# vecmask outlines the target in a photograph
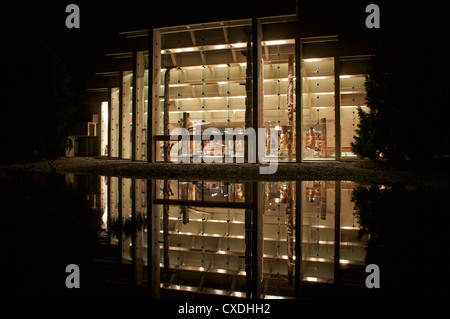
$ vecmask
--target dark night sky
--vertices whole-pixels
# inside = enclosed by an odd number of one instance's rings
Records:
[[[10,61],[15,59],[18,64],[23,60],[23,56],[28,56],[27,60],[32,61],[33,57],[32,52],[44,45],[48,45],[59,55],[76,78],[81,78],[94,71],[97,59],[109,52],[114,45],[118,32],[142,29],[147,29],[153,26],[176,25],[232,19],[247,18],[255,14],[262,16],[295,13],[296,9],[296,0],[284,0],[278,1],[278,8],[268,8],[260,6],[260,1],[238,1],[234,0],[226,1],[224,7],[218,7],[216,2],[203,0],[191,1],[181,1],[177,0],[165,1],[87,1],[73,0],[56,2],[35,2],[29,3],[17,2],[2,10],[2,30],[7,30],[5,39],[7,51],[1,52],[8,57],[2,61]],[[69,3],[76,3],[80,9],[80,29],[68,29],[65,25],[65,20],[68,14],[64,10]]]
[[[253,16],[270,16],[296,13],[296,0],[278,0],[273,2],[233,0],[218,2],[209,0],[185,1],[176,0],[164,1],[90,1],[72,0],[47,3],[43,1],[27,3],[19,2],[2,8],[1,19],[3,34],[2,54],[6,54],[7,59],[2,59],[4,63],[13,59],[21,59],[20,64],[26,56],[27,63],[33,61],[33,50],[39,49],[43,44],[48,45],[58,54],[77,79],[81,79],[94,71],[97,59],[110,51],[118,32],[168,25],[180,25],[194,23],[247,18]],[[438,40],[444,44],[442,36],[447,35],[449,28],[445,25],[443,1],[433,3],[427,0],[426,5],[407,1],[366,0],[322,1],[299,1],[299,13],[300,19],[318,18],[336,21],[342,34],[375,34],[364,27],[364,20],[367,15],[364,10],[368,3],[378,3],[381,10],[381,33],[399,37],[399,45],[408,46],[410,42],[420,41],[426,46],[435,46]],[[65,25],[66,14],[65,9],[69,3],[76,3],[80,6],[81,29],[67,29]]]

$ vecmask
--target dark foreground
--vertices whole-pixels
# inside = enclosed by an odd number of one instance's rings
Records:
[[[260,175],[256,164],[153,164],[101,158],[62,158],[52,162],[42,161],[26,164],[15,164],[3,165],[0,171],[0,195],[3,216],[0,231],[5,247],[1,261],[4,278],[2,288],[10,296],[25,298],[52,297],[102,299],[118,297],[151,299],[150,289],[143,287],[134,287],[131,283],[134,279],[130,276],[132,264],[113,263],[111,258],[118,256],[120,251],[105,244],[104,238],[100,236],[102,212],[91,207],[85,189],[66,187],[63,173],[115,176],[134,178],[166,178],[182,180],[226,180],[230,181],[275,180],[309,180],[352,181],[367,185],[353,191],[355,209],[361,229],[370,236],[367,253],[367,263],[378,263],[382,271],[382,290],[372,292],[362,285],[356,286],[345,284],[328,285],[304,282],[300,290],[300,298],[327,299],[367,299],[398,300],[404,297],[423,300],[448,296],[449,277],[446,265],[450,246],[447,238],[449,186],[448,181],[448,171],[436,166],[429,170],[420,169],[398,170],[374,168],[362,168],[354,162],[315,162],[296,164],[280,164],[275,175]],[[83,271],[81,284],[84,289],[68,290],[64,284],[67,275],[64,271],[66,264],[77,263]],[[184,301],[212,296],[161,289],[161,298],[177,298]],[[54,172],[47,175],[41,172]],[[86,183],[89,189],[92,183]]]

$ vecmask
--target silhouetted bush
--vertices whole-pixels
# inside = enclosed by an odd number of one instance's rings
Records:
[[[75,99],[76,95],[72,85],[71,76],[60,57],[50,46],[38,41],[32,41],[30,46],[33,50],[25,49],[19,46],[12,52],[5,63],[6,85],[4,104],[1,127],[2,139],[3,159],[24,160],[36,157],[53,158],[64,153],[65,148],[69,146],[67,142],[76,109]]]

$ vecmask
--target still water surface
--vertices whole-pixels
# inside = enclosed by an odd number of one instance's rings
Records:
[[[448,255],[446,220],[447,193],[436,190],[390,185],[362,185],[349,181],[271,181],[233,182],[210,180],[154,180],[82,175],[39,175],[4,177],[1,184],[6,219],[2,231],[9,245],[4,257],[11,293],[18,296],[38,296],[46,295],[104,297],[116,295],[150,298],[200,298],[204,297],[271,298],[393,298],[399,295],[415,297],[446,294],[448,277],[445,266]],[[81,289],[68,290],[65,286],[65,265],[73,263],[79,265],[81,274]],[[380,266],[380,289],[368,289],[365,284],[367,263]]]

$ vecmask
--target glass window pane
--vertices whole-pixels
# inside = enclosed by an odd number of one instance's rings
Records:
[[[160,85],[158,108],[156,114],[161,124],[155,134],[169,135],[172,130],[178,127],[186,128],[190,135],[201,135],[207,128],[215,128],[223,134],[227,128],[245,128],[250,126],[252,102],[252,71],[246,65],[251,62],[251,21],[214,23],[191,26],[175,27],[160,29],[161,37],[161,48]],[[170,147],[166,141],[162,151],[157,151],[157,159],[164,160],[164,149]],[[225,147],[223,147],[218,158],[213,159],[219,162],[224,162]],[[246,122],[246,113],[248,117]]]
[[[353,61],[351,62],[345,62],[345,68],[340,76],[340,96],[341,104],[340,108],[341,128],[341,153],[342,158],[356,158],[356,154],[353,153],[351,147],[357,126],[359,122],[358,109],[360,107],[367,112],[366,102],[365,79],[365,75],[361,73],[345,72],[345,69],[351,70],[352,69],[363,69],[357,64],[361,64],[361,61]]]
[[[303,129],[302,135],[303,145],[303,159],[309,160],[316,159],[335,159],[335,97],[334,74],[334,58],[310,58],[302,60],[302,87]]]
[[[263,110],[262,114],[264,126],[266,129],[266,156],[270,157],[277,156],[279,161],[295,161],[296,151],[296,120],[295,112],[296,108],[295,99],[295,39],[286,39],[288,40],[267,41],[263,41],[262,46],[263,74],[262,73],[263,91]],[[271,141],[269,134],[271,128],[279,131],[278,141]]]

